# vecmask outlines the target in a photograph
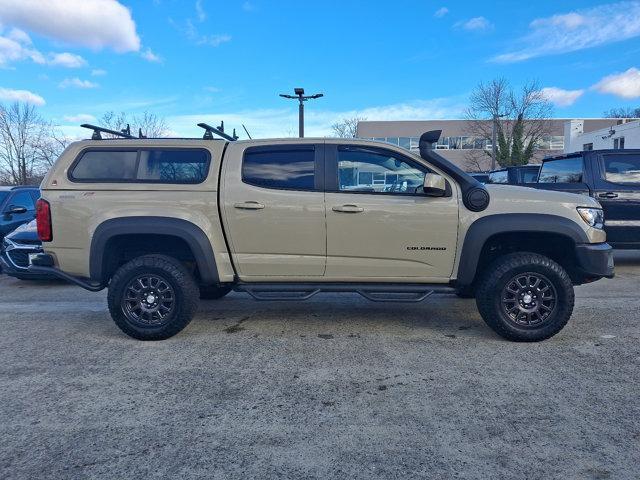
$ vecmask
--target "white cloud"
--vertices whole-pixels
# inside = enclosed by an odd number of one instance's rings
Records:
[[[217,47],[224,43],[230,42],[232,38],[230,35],[224,34],[218,34],[214,35],[206,35],[202,36],[198,39],[196,43],[200,45],[206,45],[214,47]]]
[[[554,104],[558,106],[563,107],[572,105],[586,92],[582,89],[574,90],[567,90],[555,87],[546,87],[541,90],[541,92],[545,98]]]
[[[21,28],[70,45],[88,47],[96,50],[110,48],[117,52],[139,51],[140,42],[130,10],[115,0],[46,0],[0,0],[0,22]]]
[[[157,63],[162,63],[163,61],[162,57],[161,57],[153,52],[150,48],[147,48],[140,54],[142,58],[150,62]]]
[[[448,14],[449,13],[449,9],[446,7],[442,7],[435,11],[434,16],[437,18],[441,18]]]
[[[13,28],[5,35],[0,35],[0,67],[5,67],[10,63],[29,59],[36,63],[41,64],[46,63],[46,59],[38,50],[33,47],[31,40],[25,32],[19,29]]]
[[[96,83],[86,80],[82,80],[76,77],[74,78],[68,78],[63,80],[59,85],[60,88],[66,88],[70,87],[84,89],[88,89],[97,88],[99,85]]]
[[[202,35],[194,25],[191,20],[187,20],[184,25],[180,25],[172,21],[169,22],[179,30],[182,31],[188,39],[197,45],[205,45],[215,47],[217,47],[224,43],[231,41],[232,37],[226,34],[222,34]]]
[[[8,89],[0,87],[0,100],[4,101],[13,102],[17,101],[32,104],[37,106],[41,106],[46,103],[43,97],[32,92],[25,90],[18,90]]]
[[[204,9],[202,0],[196,0],[195,7],[197,17],[200,22],[202,22],[206,20],[207,16],[207,14]]]
[[[92,115],[88,114],[83,114],[81,113],[76,115],[64,116],[64,120],[68,122],[75,123],[83,123],[92,122],[96,120],[96,117]]]
[[[67,68],[78,68],[88,65],[85,59],[79,55],[74,54],[65,52],[63,53],[54,53],[50,55],[50,59],[48,62],[49,65],[66,67]]]
[[[633,67],[622,73],[609,75],[605,77],[592,88],[602,93],[612,94],[625,99],[632,99],[640,97],[640,69]]]
[[[559,14],[534,20],[530,24],[528,34],[515,43],[521,46],[513,51],[494,56],[491,61],[503,63],[517,62],[540,56],[561,54],[621,41],[635,37],[640,35],[640,1],[634,0],[607,4],[563,14]]]
[[[485,31],[494,27],[484,16],[479,16],[464,21],[456,22],[455,27],[463,29],[469,31]]]
[[[103,69],[94,69],[91,71],[91,75],[94,76],[103,76],[107,74],[107,71]]]
[[[246,125],[253,138],[271,138],[291,136],[297,136],[298,120],[297,106],[289,108],[248,110],[239,112],[212,112],[194,115],[175,116],[167,118],[167,123],[181,136],[196,136],[201,133],[195,125],[201,121],[215,126],[223,119],[229,132],[235,127],[238,134],[243,133],[242,124]],[[316,105],[305,113],[305,131],[308,136],[332,136],[331,125],[344,118],[364,117],[368,120],[410,120],[448,118],[459,116],[464,112],[464,105],[458,104],[450,99],[432,99],[365,108],[360,110],[339,111],[319,110]]]

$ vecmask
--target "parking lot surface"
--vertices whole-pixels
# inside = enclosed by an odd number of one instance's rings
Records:
[[[139,342],[122,335],[108,315],[105,292],[94,294],[61,283],[23,282],[0,275],[0,478],[364,478],[424,478],[631,479],[640,477],[640,252],[617,253],[617,277],[577,288],[576,308],[568,326],[556,337],[538,344],[509,343],[485,327],[472,301],[440,296],[419,304],[373,304],[355,295],[320,295],[307,302],[257,303],[244,294],[234,293],[222,300],[202,302],[197,317],[182,334],[160,343]]]

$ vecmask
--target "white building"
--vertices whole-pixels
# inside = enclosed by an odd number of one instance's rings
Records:
[[[640,149],[640,120],[612,119],[610,127],[584,133],[584,120],[570,120],[565,122],[564,127],[564,152],[568,153],[587,150],[618,149]]]

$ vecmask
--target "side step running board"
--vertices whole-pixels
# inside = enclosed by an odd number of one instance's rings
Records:
[[[370,301],[381,302],[420,302],[435,293],[454,294],[456,289],[448,285],[442,284],[388,284],[366,283],[355,284],[343,283],[242,283],[235,285],[234,290],[247,293],[257,300],[262,301],[296,301],[306,300],[321,292],[342,293],[357,293]]]

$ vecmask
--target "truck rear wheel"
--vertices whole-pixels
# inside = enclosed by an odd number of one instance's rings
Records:
[[[109,283],[108,304],[111,315],[117,326],[127,335],[140,340],[163,340],[177,334],[187,326],[196,312],[199,294],[198,286],[189,271],[177,260],[171,257],[162,255],[146,255],[134,259],[118,269]]]
[[[544,340],[558,333],[567,323],[572,313],[574,304],[574,292],[572,283],[566,271],[558,264],[549,258],[538,254],[521,252],[506,255],[497,259],[485,272],[476,291],[476,302],[480,313],[487,325],[504,338],[515,341],[531,342]]]

